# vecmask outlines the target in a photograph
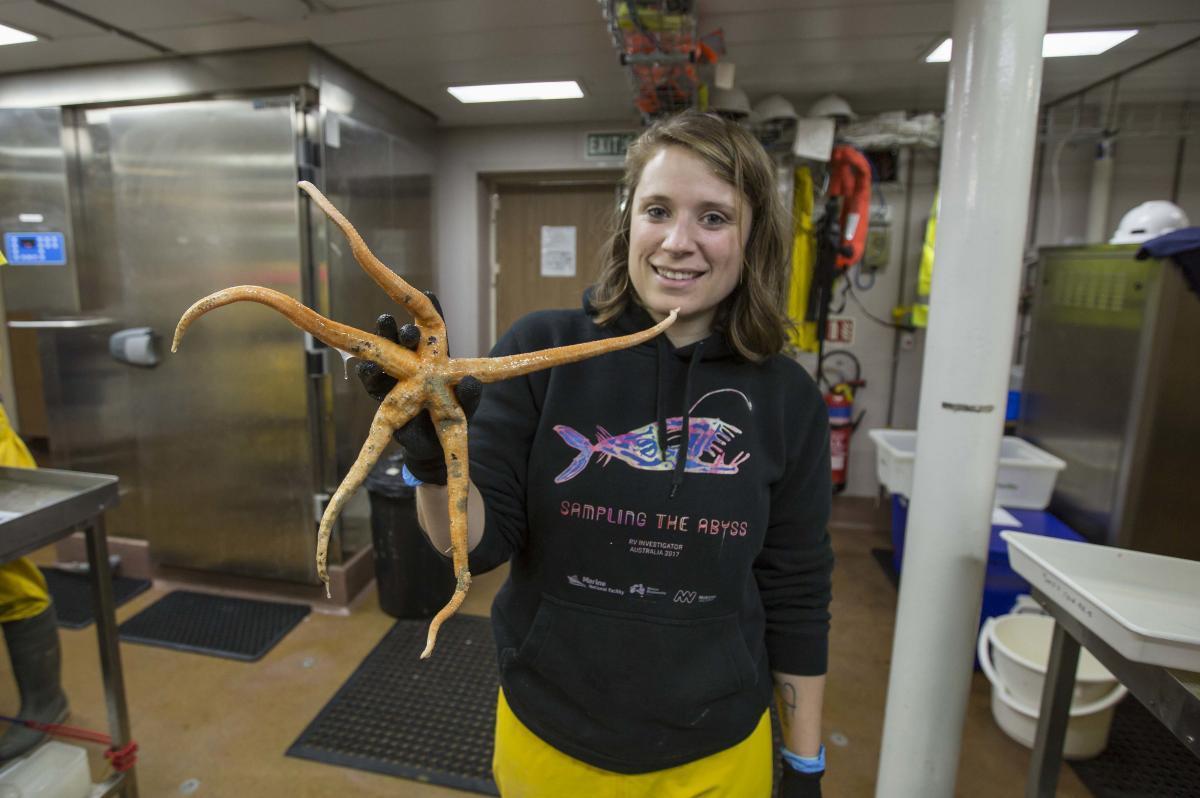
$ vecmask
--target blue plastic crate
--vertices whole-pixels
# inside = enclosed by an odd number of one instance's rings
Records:
[[[1030,585],[1010,567],[1007,545],[998,534],[1003,530],[1018,527],[993,525],[990,534],[980,624],[987,618],[1007,614],[1019,594],[1029,593]],[[1047,511],[1004,508],[1021,523],[1019,531],[1067,540],[1084,541],[1083,537]],[[898,494],[892,494],[892,526],[893,564],[897,573],[901,573],[902,559],[908,510],[908,499]]]

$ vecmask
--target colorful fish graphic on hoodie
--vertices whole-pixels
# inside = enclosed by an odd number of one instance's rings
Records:
[[[673,447],[669,442],[679,440],[684,418],[677,416],[666,419],[667,445],[665,455],[659,440],[655,421],[615,436],[597,425],[597,441],[593,443],[577,430],[565,425],[556,425],[554,429],[562,439],[579,453],[566,469],[555,478],[556,485],[567,482],[585,470],[594,455],[599,455],[606,467],[614,458],[638,470],[669,471],[674,469],[679,449],[678,442]],[[690,473],[717,474],[737,474],[739,466],[751,457],[748,452],[742,452],[725,462],[725,447],[743,431],[719,418],[691,417],[689,421],[685,470]],[[697,406],[706,398],[709,394],[696,402]]]

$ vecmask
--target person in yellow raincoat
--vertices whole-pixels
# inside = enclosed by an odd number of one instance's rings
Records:
[[[49,723],[62,722],[68,713],[67,698],[61,687],[61,653],[55,614],[44,578],[36,565],[28,558],[22,557],[0,566],[0,621],[21,700],[18,718]],[[23,442],[12,429],[2,403],[0,403],[0,465],[8,467],[35,468],[36,464]],[[14,726],[0,737],[0,763],[26,753],[45,738],[45,734],[22,726]]]

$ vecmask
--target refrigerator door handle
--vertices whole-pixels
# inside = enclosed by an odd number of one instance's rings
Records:
[[[11,320],[6,323],[8,327],[14,329],[34,329],[57,330],[67,330],[112,325],[117,323],[115,319],[104,317],[91,317],[91,318],[35,320]]]

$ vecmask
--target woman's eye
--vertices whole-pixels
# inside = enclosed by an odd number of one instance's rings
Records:
[[[643,211],[650,217],[656,219],[665,218],[667,214],[666,210],[659,206],[652,206]]]
[[[723,215],[714,212],[706,214],[702,217],[702,222],[707,225],[714,226],[725,224],[728,220]]]

